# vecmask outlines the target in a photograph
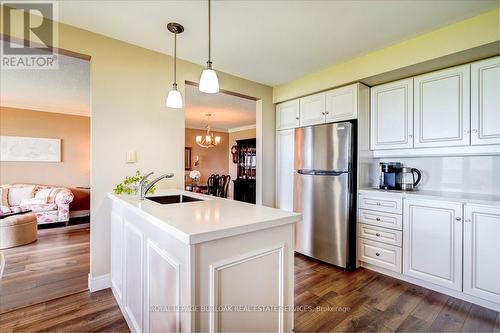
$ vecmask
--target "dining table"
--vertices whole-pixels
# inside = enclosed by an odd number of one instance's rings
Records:
[[[198,193],[207,193],[208,191],[208,184],[204,183],[186,183],[185,186],[185,190],[188,191]]]

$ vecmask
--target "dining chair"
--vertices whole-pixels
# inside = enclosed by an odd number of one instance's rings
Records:
[[[218,174],[213,174],[208,178],[207,183],[207,194],[210,195],[217,196],[218,192],[220,177]]]
[[[229,185],[230,184],[231,176],[229,175],[223,175],[221,176],[220,177],[220,182],[219,187],[218,196],[223,198],[227,198]]]

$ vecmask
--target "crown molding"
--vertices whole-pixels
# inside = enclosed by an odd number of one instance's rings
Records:
[[[247,130],[256,129],[256,125],[254,123],[253,125],[242,126],[240,127],[230,128],[226,131],[230,133],[237,132]]]

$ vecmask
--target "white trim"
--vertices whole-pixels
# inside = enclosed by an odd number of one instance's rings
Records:
[[[45,109],[44,106],[42,106],[35,104],[26,103],[22,103],[14,101],[8,101],[2,100],[2,107],[9,108],[23,109],[25,110],[41,112],[62,114],[69,115],[87,117],[91,116],[90,108],[81,109],[61,106],[57,105],[50,106],[50,110]]]
[[[453,290],[431,283],[414,278],[398,273],[367,263],[359,261],[360,266],[370,270],[402,280],[432,290],[457,298],[491,309],[498,312],[500,311],[500,304],[496,304],[492,302],[474,296],[468,295],[459,291]]]
[[[88,275],[88,288],[90,292],[94,292],[105,289],[110,288],[111,288],[111,278],[110,274],[101,275],[96,277],[92,277],[90,273]]]
[[[280,244],[274,246],[252,251],[232,258],[227,258],[210,265],[209,268],[209,306],[211,310],[209,313],[209,332],[213,333],[219,331],[216,321],[216,315],[217,311],[213,311],[217,305],[217,298],[219,286],[217,275],[218,271],[244,263],[248,261],[260,258],[274,253],[278,253],[278,269],[279,275],[278,280],[278,305],[280,309],[278,315],[278,332],[283,332],[284,328],[284,250],[285,244]]]
[[[500,145],[470,145],[466,146],[446,147],[419,148],[397,149],[377,150],[373,150],[373,155],[375,158],[394,157],[412,157],[435,156],[479,156],[500,155]]]
[[[151,251],[155,251],[168,265],[172,266],[175,270],[176,292],[176,296],[175,305],[177,309],[176,312],[176,332],[180,332],[180,301],[181,297],[180,280],[180,265],[178,261],[169,256],[167,252],[162,249],[154,242],[149,239],[148,238],[146,246],[146,288],[144,318],[145,331],[149,332],[151,331],[150,320],[150,291],[150,283]]]
[[[232,128],[228,128],[227,132],[230,133],[242,131],[254,129],[256,129],[256,124],[251,124],[253,125],[248,125],[237,127]]]

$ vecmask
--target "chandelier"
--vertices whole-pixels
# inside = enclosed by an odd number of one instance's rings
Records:
[[[211,115],[212,114],[204,114],[207,118],[207,131],[205,136],[196,136],[196,143],[200,146],[206,148],[211,148],[221,143],[221,137],[219,136],[214,136],[214,134],[211,130],[211,128],[209,122]]]

